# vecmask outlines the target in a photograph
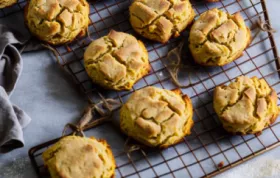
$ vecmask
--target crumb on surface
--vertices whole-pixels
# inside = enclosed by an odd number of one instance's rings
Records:
[[[218,164],[218,168],[222,168],[224,165],[224,161],[222,161]]]
[[[71,48],[67,45],[66,47],[68,52],[71,52],[72,51]]]

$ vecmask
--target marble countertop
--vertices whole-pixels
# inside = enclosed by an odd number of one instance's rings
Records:
[[[28,150],[32,147],[41,143],[61,136],[62,129],[67,122],[76,122],[79,117],[81,112],[85,107],[87,103],[86,98],[79,94],[76,90],[72,89],[72,85],[66,80],[64,74],[55,62],[55,61],[48,50],[28,53],[23,54],[24,68],[22,74],[15,90],[11,97],[11,101],[22,108],[31,116],[32,120],[31,124],[24,130],[25,146],[26,147],[18,149],[6,154],[0,155],[0,178],[30,178],[37,177],[32,167],[28,155]],[[279,55],[280,53],[280,31],[279,14],[280,0],[267,0],[267,4],[273,28],[278,31],[274,35],[278,47]],[[275,158],[280,158],[280,149],[277,148],[249,161],[251,162],[255,162],[269,156]],[[9,17],[9,21],[12,19],[17,21],[19,24],[22,17],[22,14],[14,14]],[[103,127],[96,130],[97,137],[102,137],[106,132],[100,132],[104,129],[111,129],[109,128]],[[234,170],[240,168],[234,168],[221,175],[216,177],[225,177],[230,175]],[[108,135],[109,142],[113,142],[114,138]],[[5,20],[7,24],[7,19],[1,19],[0,24]],[[244,167],[244,164],[237,167]]]

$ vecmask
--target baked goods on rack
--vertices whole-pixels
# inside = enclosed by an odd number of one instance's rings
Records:
[[[108,144],[103,140],[98,140],[92,137],[88,138],[76,136],[66,136],[49,148],[43,153],[43,159],[46,166],[47,166],[52,178],[101,178],[105,177],[108,178],[114,177],[115,169],[115,161],[111,150]]]
[[[131,89],[135,82],[141,78],[149,72],[150,68],[148,57],[148,53],[143,43],[135,38],[135,37],[129,34],[121,32],[117,32],[112,29],[109,34],[92,42],[87,48],[84,55],[84,62],[86,70],[88,74],[94,82],[108,89],[119,90],[127,90]]]
[[[279,114],[279,110],[277,104],[277,95],[274,89],[269,86],[264,79],[258,79],[257,77],[249,78],[245,76],[239,76],[235,81],[231,83],[227,86],[222,85],[215,88],[214,93],[214,98],[213,102],[215,111],[220,119],[224,127],[228,132],[236,134],[252,134],[261,132],[268,125],[273,123]]]
[[[76,36],[86,34],[86,30],[88,26],[89,22],[89,6],[86,0],[30,0],[27,4],[25,8],[25,22],[29,29],[31,33],[37,37],[41,40],[54,45],[64,44],[65,43],[70,42],[75,39]]]
[[[238,13],[231,15],[215,8],[207,11],[202,14],[194,23],[192,27],[190,32],[189,43],[189,47],[193,57],[195,61],[199,64],[207,66],[222,66],[231,62],[241,56],[244,50],[249,44],[251,40],[250,30],[246,26],[242,16]]]
[[[135,0],[132,4],[129,9],[130,15],[130,22],[135,31],[144,37],[149,39],[163,43],[166,43],[172,36],[177,37],[179,36],[181,31],[185,29],[193,20],[195,13],[189,1],[190,0]]]
[[[17,3],[18,0],[1,0],[0,3],[0,9],[3,8],[8,7],[16,3]]]
[[[120,113],[120,126],[122,131],[129,136],[145,145],[152,147],[165,148],[177,143],[183,140],[184,136],[189,135],[191,131],[193,124],[192,115],[193,117],[193,110],[191,101],[188,96],[181,96],[180,90],[171,91],[154,87],[147,87],[137,91],[132,94],[128,100],[122,107]]]

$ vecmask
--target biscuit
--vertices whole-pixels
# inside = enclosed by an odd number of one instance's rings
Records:
[[[147,146],[152,147],[165,148],[182,141],[185,136],[190,134],[193,123],[192,117],[193,115],[193,110],[191,101],[188,96],[181,96],[180,90],[171,91],[163,89],[152,87],[147,87],[137,91],[132,94],[128,100],[122,107],[120,113],[120,127],[123,132],[129,136]]]
[[[11,6],[16,3],[17,3],[17,0],[1,0],[0,3],[0,9],[3,8]]]
[[[195,13],[189,1],[190,0],[135,0],[132,4],[129,9],[130,15],[130,22],[134,30],[145,38],[163,43],[166,43],[172,36],[177,37],[179,36],[181,31],[185,29],[194,19]]]
[[[44,162],[48,169],[52,178],[104,178],[102,177],[110,178],[114,177],[115,169],[115,161],[111,150],[108,144],[103,140],[98,140],[94,138],[87,138],[75,136],[66,136],[49,148],[43,153],[43,158]]]
[[[249,44],[251,40],[250,30],[246,26],[242,16],[238,13],[231,15],[217,9],[212,9],[203,13],[194,23],[191,29],[189,39],[189,47],[193,57],[196,63],[207,66],[222,66],[227,64],[233,61],[242,55],[243,51]]]
[[[84,62],[87,73],[94,82],[107,89],[120,90],[127,90],[131,89],[135,82],[141,78],[149,72],[150,68],[148,57],[148,53],[143,43],[131,35],[121,32],[117,32],[112,29],[109,34],[92,42],[87,48],[84,55]]]
[[[37,37],[41,40],[53,45],[58,45],[73,41],[78,35],[84,35],[88,26],[89,22],[89,6],[86,0],[30,0],[25,8],[25,22],[29,29],[31,33]]]
[[[277,95],[274,89],[269,86],[264,79],[258,79],[257,77],[249,78],[245,76],[239,76],[235,81],[231,83],[227,86],[222,85],[215,88],[214,93],[214,97],[213,102],[215,111],[217,114],[225,130],[231,133],[236,134],[250,134],[259,133],[267,126],[273,123],[276,119],[279,113],[279,110],[277,104]]]

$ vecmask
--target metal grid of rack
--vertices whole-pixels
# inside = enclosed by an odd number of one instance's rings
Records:
[[[0,18],[5,17],[7,16],[23,10],[25,5],[26,5],[26,0],[19,0],[16,4],[6,8],[2,9],[0,9]]]
[[[244,51],[244,55],[230,64],[222,67],[212,67],[208,68],[197,66],[196,70],[185,75],[183,70],[180,82],[189,82],[189,87],[181,89],[183,93],[188,95],[192,100],[194,108],[194,118],[195,123],[191,136],[186,137],[183,142],[164,150],[139,150],[128,154],[123,151],[115,154],[117,164],[116,177],[210,177],[230,168],[273,148],[280,145],[280,136],[279,119],[272,125],[266,128],[261,135],[231,136],[224,131],[213,110],[212,99],[213,90],[216,86],[230,82],[240,75],[255,76],[263,78],[276,90],[279,96],[280,91],[279,70],[279,59],[272,33],[260,31],[255,24],[260,18],[269,25],[269,20],[265,0],[226,0],[215,3],[207,3],[201,0],[191,0],[197,16],[207,10],[216,7],[231,13],[240,11],[252,33],[252,44]],[[70,74],[77,85],[92,103],[100,102],[101,98],[97,93],[101,93],[106,98],[113,98],[125,102],[132,92],[147,86],[156,86],[161,88],[170,89],[176,88],[163,62],[171,49],[175,47],[188,35],[185,31],[180,38],[170,40],[167,44],[160,44],[146,40],[134,33],[128,21],[129,15],[128,10],[131,0],[99,0],[90,2],[90,18],[89,33],[91,38],[85,37],[76,39],[71,43],[55,48],[58,55],[60,65]],[[135,84],[132,90],[119,92],[113,91],[105,91],[92,83],[85,71],[83,63],[83,52],[92,39],[96,39],[107,34],[110,29],[131,33],[144,42],[149,52],[149,58],[152,70],[149,74]],[[42,162],[41,153],[59,139],[55,139],[32,148],[29,153],[33,165],[39,177],[48,177],[48,173]],[[1,10],[0,17],[22,9],[25,2],[21,1],[9,10]],[[182,60],[192,60],[187,51]],[[191,80],[185,81],[186,75],[191,75]]]

